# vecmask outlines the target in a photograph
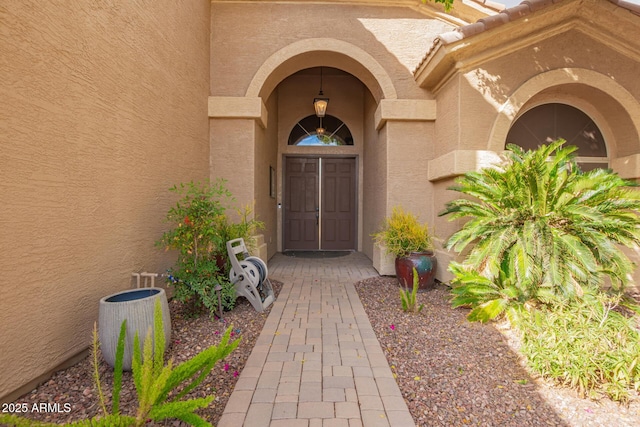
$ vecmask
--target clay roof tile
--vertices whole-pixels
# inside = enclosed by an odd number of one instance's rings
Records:
[[[484,22],[480,21],[476,21],[478,22],[460,27],[457,29],[463,34],[463,38],[465,38],[484,32],[486,28]]]
[[[623,0],[608,0],[611,2],[617,5],[617,6],[625,8],[629,10],[633,13],[637,15],[640,15],[640,5],[636,4]]]
[[[520,4],[528,4],[532,12],[534,12],[540,10],[549,6],[557,2],[553,0],[525,0]]]
[[[520,18],[531,13],[530,4],[522,3],[514,7],[506,9],[502,12],[508,15],[510,20],[515,20]]]
[[[486,29],[490,29],[501,25],[510,21],[510,17],[507,13],[501,12],[501,13],[483,18],[478,21],[483,23]]]
[[[503,9],[500,13],[482,18],[475,23],[470,24],[459,27],[451,31],[441,34],[435,38],[432,45],[414,71],[414,74],[426,60],[439,44],[446,45],[456,42],[468,37],[476,35],[488,30],[518,19],[559,2],[564,0],[524,0],[519,5],[509,8]],[[624,0],[607,0],[610,2],[635,14],[640,15],[640,5],[635,4]],[[486,4],[494,2],[486,0],[475,0],[481,3]]]
[[[434,41],[432,48],[437,44],[438,40],[442,42],[443,44],[447,44],[455,42],[460,40],[464,38],[464,34],[456,29],[457,30],[455,30],[440,34]]]

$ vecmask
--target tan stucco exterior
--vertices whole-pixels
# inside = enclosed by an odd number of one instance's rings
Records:
[[[514,121],[526,111],[540,104],[555,102],[570,104],[588,114],[597,124],[605,138],[610,166],[623,177],[637,179],[637,155],[639,151],[640,85],[636,75],[640,59],[640,43],[631,34],[640,34],[640,18],[637,10],[623,9],[607,1],[564,1],[541,8],[538,1],[536,12],[517,10],[503,14],[504,19],[496,19],[482,27],[474,24],[461,30],[462,38],[452,33],[443,35],[440,42],[436,43],[416,71],[416,82],[435,93],[438,111],[436,123],[436,155],[429,163],[429,179],[435,186],[436,205],[441,206],[454,196],[445,189],[453,183],[453,178],[466,171],[487,166],[503,150],[507,134]],[[446,237],[461,225],[437,218],[434,225]],[[441,257],[451,259],[452,255],[439,251]]]
[[[2,26],[0,33],[0,132],[1,136],[0,177],[1,210],[0,257],[4,277],[0,289],[0,399],[16,398],[16,390],[30,391],[34,381],[88,347],[100,297],[131,287],[131,272],[164,272],[174,260],[153,245],[166,227],[163,218],[176,198],[167,189],[176,183],[209,177],[207,112],[209,45],[209,1],[145,3],[121,2],[4,2],[0,7]]]
[[[401,205],[429,223],[436,238],[439,280],[447,280],[446,264],[456,256],[441,249],[441,242],[462,224],[436,216],[456,194],[447,190],[457,175],[486,166],[498,158],[512,123],[529,109],[547,102],[567,103],[590,115],[606,139],[609,164],[625,178],[640,179],[640,38],[640,11],[619,0],[532,0],[502,12],[493,2],[457,1],[452,14],[445,14],[441,6],[414,0],[366,0],[282,1],[195,0],[153,3],[104,2],[99,5],[64,0],[56,3],[9,2],[0,6],[4,26],[0,34],[0,132],[3,136],[0,181],[2,238],[0,260],[6,271],[0,297],[0,401],[14,398],[58,366],[87,348],[100,297],[131,286],[131,271],[165,271],[173,258],[153,246],[166,228],[163,217],[176,198],[167,188],[183,181],[225,178],[239,206],[253,205],[256,217],[267,225],[258,237],[259,255],[267,259],[283,249],[284,162],[287,156],[342,156],[356,159],[357,207],[357,249],[369,256],[382,274],[390,274],[389,261],[370,238],[395,205]],[[312,100],[317,94],[321,67],[324,94],[330,98],[328,113],[345,122],[354,137],[354,146],[304,147],[287,145],[289,134],[299,120],[313,114]],[[270,191],[273,169],[275,196]]]
[[[640,95],[637,74],[640,46],[636,41],[615,39],[613,34],[635,34],[639,31],[640,20],[637,14],[606,1],[564,1],[526,15],[526,22],[519,21],[515,13],[511,13],[512,20],[490,25],[482,31],[471,28],[477,33],[449,43],[451,36],[445,35],[440,43],[436,43],[416,72],[416,81],[435,92],[438,108],[436,123],[437,154],[429,163],[429,180],[436,186],[434,190],[440,206],[448,200],[444,189],[453,183],[452,178],[467,170],[483,167],[503,150],[507,134],[512,123],[527,110],[542,103],[559,102],[575,106],[593,118],[605,137],[610,165],[625,178],[639,178],[635,172],[636,158],[631,154],[639,152],[638,102]],[[460,225],[436,218],[436,228],[447,236]],[[590,22],[598,9],[603,18]]]
[[[432,8],[408,7],[406,2],[382,2],[378,4],[336,1],[329,4],[291,4],[272,2],[242,3],[212,2],[211,85],[210,113],[214,124],[224,120],[231,126],[241,123],[235,118],[252,116],[263,123],[265,112],[258,113],[257,105],[250,114],[244,101],[277,96],[277,103],[267,107],[266,116],[276,118],[277,134],[265,133],[266,138],[259,147],[264,155],[277,157],[277,204],[283,201],[283,160],[285,156],[315,155],[356,157],[358,167],[358,241],[357,248],[372,258],[373,246],[370,236],[393,206],[401,204],[419,213],[424,220],[433,220],[432,210],[428,209],[432,184],[427,179],[427,159],[432,156],[436,105],[430,93],[420,88],[414,80],[412,72],[437,34],[453,28],[455,18],[448,16],[444,19]],[[318,91],[318,70],[320,66],[341,72],[324,74],[324,93],[331,98],[329,112],[344,121],[354,136],[355,144],[351,147],[318,148],[287,146],[287,138],[295,123],[313,112],[311,101]],[[236,159],[212,154],[212,171],[233,169],[248,154],[238,148],[228,152]],[[282,210],[277,208],[277,233],[266,240],[269,254],[282,250]],[[315,16],[332,16],[331,33],[318,36]],[[211,112],[212,103],[226,102],[225,119]],[[242,193],[245,204],[265,196],[259,191]],[[272,205],[265,203],[255,211],[261,219],[271,214]],[[227,139],[221,131],[210,135],[213,147],[217,138]],[[268,135],[276,136],[277,152],[263,148],[274,145]],[[414,42],[396,36],[401,30]],[[238,173],[238,183],[245,179]],[[224,43],[213,42],[224,39]]]

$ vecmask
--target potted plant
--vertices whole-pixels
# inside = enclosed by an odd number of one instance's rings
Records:
[[[161,306],[162,326],[164,336],[163,343],[170,342],[171,334],[171,321],[168,303],[164,289],[160,288],[139,288],[118,292],[101,299],[99,303],[99,337],[104,359],[110,366],[115,367],[119,332],[121,323],[126,320],[126,347],[122,360],[124,370],[131,370],[134,345],[134,338],[136,334],[144,335],[150,327],[155,331],[154,319],[154,310],[156,305]],[[164,355],[164,346],[161,351]]]
[[[395,206],[391,215],[385,219],[381,230],[373,235],[375,243],[385,246],[388,253],[395,255],[395,271],[401,286],[410,289],[413,283],[413,268],[417,271],[419,289],[427,289],[433,286],[435,279],[435,273],[437,262],[433,249],[432,238],[427,225],[420,223],[415,215]]]

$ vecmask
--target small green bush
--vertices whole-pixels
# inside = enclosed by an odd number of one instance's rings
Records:
[[[387,252],[398,257],[403,257],[413,252],[422,252],[432,248],[432,238],[427,225],[420,223],[415,215],[409,212],[405,212],[401,207],[394,207],[391,216],[386,217],[380,231],[372,235],[376,243],[385,246]]]
[[[453,285],[451,292],[453,296],[451,302],[453,308],[469,306],[473,308],[467,316],[469,321],[486,322],[497,317],[505,312],[509,316],[528,305],[536,299],[529,294],[530,290],[526,282],[519,282],[510,277],[509,273],[501,270],[495,279],[488,278],[476,271],[453,261],[448,268],[454,274]]]
[[[218,311],[218,297],[215,291],[216,286],[221,285],[222,307],[229,311],[235,306],[236,298],[235,288],[228,280],[229,261],[226,246],[228,240],[243,238],[250,249],[252,237],[257,230],[264,228],[264,223],[253,218],[253,211],[250,206],[237,210],[238,222],[231,221],[226,213],[234,199],[226,187],[226,181],[220,179],[214,182],[200,183],[191,182],[173,186],[170,190],[180,196],[179,201],[168,211],[166,219],[174,226],[155,244],[168,250],[178,250],[178,258],[175,265],[170,271],[172,283],[175,288],[174,296],[177,300],[188,303],[192,312],[197,313],[204,307],[211,313]]]
[[[587,296],[579,301],[575,301],[564,307],[557,307],[553,310],[522,310],[515,318],[514,324],[520,331],[523,341],[521,351],[527,358],[529,367],[545,378],[552,380],[558,384],[576,389],[582,397],[596,398],[605,395],[616,401],[626,402],[629,398],[630,391],[640,391],[640,333],[638,329],[638,316],[624,315],[619,311],[620,296],[609,296],[601,294]]]
[[[193,312],[198,312],[204,305],[212,314],[218,307],[217,295],[214,289],[217,285],[234,290],[218,266],[216,255],[222,251],[225,243],[219,231],[221,222],[226,222],[225,212],[229,203],[233,200],[231,193],[227,190],[224,180],[218,180],[212,183],[197,183],[191,182],[173,186],[170,190],[181,197],[169,210],[166,217],[167,221],[173,224],[173,228],[166,232],[156,244],[168,250],[173,249],[178,251],[178,258],[175,265],[170,271],[172,282],[175,288],[174,296],[177,300],[189,303]],[[232,308],[235,304],[235,292],[224,299],[223,304]]]

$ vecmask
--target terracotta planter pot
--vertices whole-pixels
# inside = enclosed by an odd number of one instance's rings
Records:
[[[143,345],[149,327],[153,330],[154,318],[154,309],[156,300],[160,300],[162,308],[163,325],[165,338],[165,349],[170,342],[171,332],[171,323],[168,303],[164,289],[160,288],[141,288],[116,293],[101,299],[99,309],[99,333],[100,349],[105,360],[110,366],[114,367],[117,343],[121,325],[123,320],[127,319],[125,346],[123,365],[123,370],[131,370],[132,353],[135,334],[137,330],[141,345]]]
[[[408,289],[413,289],[413,267],[417,272],[419,280],[419,289],[422,290],[432,288],[434,285],[437,260],[433,251],[426,251],[424,252],[414,252],[405,257],[397,257],[395,263],[396,275],[401,285]]]

